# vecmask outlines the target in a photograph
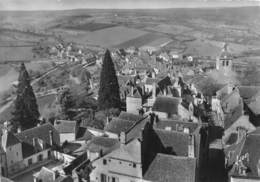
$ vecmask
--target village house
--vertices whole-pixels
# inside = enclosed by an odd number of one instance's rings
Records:
[[[60,139],[60,144],[62,145],[65,141],[70,142],[71,142],[76,140],[76,136],[79,130],[79,125],[77,121],[60,120],[55,120],[54,125],[55,129],[58,131]]]
[[[37,164],[43,163],[48,160],[52,157],[52,147],[60,145],[59,135],[55,128],[50,124],[45,124],[40,126],[26,130],[16,134],[14,134],[6,129],[4,129],[1,139],[1,147],[5,154],[6,160],[6,169],[2,169],[3,173],[8,175],[12,175],[29,167],[32,165]]]
[[[229,172],[229,177],[231,182],[239,182],[241,181],[246,182],[250,182],[259,181],[260,179],[260,148],[255,146],[260,146],[260,130],[258,127],[256,130],[250,133],[243,138],[243,140],[234,147],[229,149],[227,153],[226,158],[227,164],[231,163],[228,161],[233,160],[234,162],[232,168]]]

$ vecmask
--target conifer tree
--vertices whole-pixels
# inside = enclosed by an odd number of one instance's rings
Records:
[[[107,50],[104,56],[102,68],[100,78],[100,86],[98,94],[98,105],[100,110],[107,110],[113,108],[120,108],[120,101],[119,86],[118,81],[115,70],[114,65],[112,60],[111,55],[109,50]]]
[[[12,121],[14,128],[21,127],[21,129],[28,129],[33,127],[37,125],[40,114],[39,114],[37,102],[32,86],[30,84],[30,78],[25,66],[23,62],[20,67],[19,75],[18,79],[18,83],[17,92],[16,90],[17,96],[14,105],[14,111],[12,114],[13,116]]]
[[[75,102],[71,92],[70,89],[66,89],[66,91],[65,89],[61,95],[60,94],[59,102],[61,107],[61,111],[63,115],[64,119],[71,119],[73,118],[75,113],[71,110],[75,106]]]

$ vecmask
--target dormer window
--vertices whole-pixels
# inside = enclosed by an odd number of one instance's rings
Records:
[[[103,165],[106,165],[107,164],[107,160],[105,159],[103,159]]]

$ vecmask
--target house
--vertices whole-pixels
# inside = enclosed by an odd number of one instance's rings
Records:
[[[76,140],[76,136],[79,130],[79,126],[77,122],[77,121],[60,120],[56,120],[54,123],[54,126],[57,131],[58,131],[60,137],[60,141],[62,145],[65,141],[69,142],[74,141]]]
[[[260,126],[260,94],[258,94],[249,100],[251,101],[245,104],[246,106],[246,112],[249,116],[250,117],[250,121],[256,126]]]
[[[7,166],[4,170],[8,175],[13,174],[22,170],[34,164],[39,163],[43,163],[48,160],[52,157],[52,147],[59,146],[60,142],[59,135],[57,131],[51,124],[48,123],[46,124],[29,129],[16,134],[14,134],[4,129],[3,134],[1,140],[2,149],[5,154]]]
[[[57,171],[54,171],[45,167],[42,167],[40,171],[34,174],[33,173],[34,182],[72,182],[74,181],[72,177],[59,174]]]
[[[157,97],[153,105],[152,110],[159,118],[164,119],[171,118],[178,115],[185,119],[192,120],[195,122],[198,122],[198,120],[195,116],[194,118],[194,109],[192,104],[190,104],[188,105],[188,109],[182,104],[182,100],[181,98],[166,96],[161,96]]]
[[[227,159],[228,160],[232,157],[236,159],[234,164],[232,168],[229,173],[230,181],[235,182],[239,182],[241,181],[246,182],[259,181],[260,179],[260,147],[256,147],[260,145],[260,130],[258,127],[256,130],[248,134],[242,142],[240,146],[237,148],[239,152],[231,151],[230,150],[229,155]],[[231,156],[234,155],[236,156]]]
[[[90,161],[94,161],[94,160],[104,156],[112,151],[116,148],[118,148],[119,143],[118,139],[116,139],[105,137],[94,137],[89,141],[88,141],[85,147],[84,147],[88,157]]]
[[[142,96],[138,89],[134,89],[134,87],[131,87],[131,92],[127,95],[126,100],[126,108],[127,112],[135,114],[139,114],[139,110],[142,109]]]

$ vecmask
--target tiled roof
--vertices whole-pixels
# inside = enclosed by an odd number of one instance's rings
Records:
[[[72,177],[70,176],[60,176],[53,182],[73,182],[74,181]]]
[[[178,114],[178,105],[180,104],[180,100],[179,98],[171,97],[159,96],[161,97],[157,97],[153,106],[152,109],[154,111],[162,112],[170,114]]]
[[[229,113],[228,112],[225,116],[224,124],[224,128],[227,129],[235,122],[243,115],[243,105],[241,104],[235,108],[234,109],[234,110]]]
[[[130,113],[129,113],[122,111],[118,117],[121,119],[133,121],[137,122],[138,121],[142,119],[144,117],[139,115],[138,115]]]
[[[144,176],[144,179],[154,182],[193,182],[195,181],[195,177],[196,161],[194,158],[181,157],[177,156],[161,154],[159,153],[152,162]]]
[[[5,131],[2,136],[2,146],[8,147],[10,146],[17,145],[15,144],[21,143],[17,137],[12,133],[8,131]]]
[[[44,182],[54,182],[54,178],[55,176],[54,172],[49,169],[45,167],[42,167],[38,174],[37,175],[37,179],[40,180],[44,180]]]
[[[252,112],[256,115],[260,115],[260,96],[259,96],[256,98],[248,104],[248,106]]]
[[[257,165],[260,158],[260,135],[256,134],[249,134],[246,138],[246,140],[243,146],[243,148],[240,154],[240,156],[242,156],[246,154],[249,154],[249,160],[245,159],[242,161],[245,166],[249,169],[247,172],[247,176],[250,177],[258,177]],[[238,171],[234,170],[234,173],[238,175]]]
[[[114,139],[106,137],[93,137],[89,142],[86,147],[86,148],[92,152],[100,152],[102,150],[104,152],[105,152],[111,148],[112,148],[118,144],[119,144],[119,143],[118,139]]]
[[[119,134],[122,132],[124,132],[128,130],[129,128],[135,124],[135,121],[130,120],[126,120],[119,118],[112,118],[112,119],[108,125],[107,126],[106,125],[104,130],[110,132],[114,133]]]
[[[166,129],[166,127],[170,127],[171,129],[171,130],[175,131],[179,131],[180,128],[188,128],[190,132],[191,133],[192,133],[197,129],[199,128],[199,124],[197,123],[189,122],[178,120],[160,120],[160,121],[156,123],[156,128],[162,129]]]
[[[60,133],[75,133],[76,129],[76,123],[77,125],[76,121],[71,121],[61,120],[57,120],[56,122],[55,120],[55,124],[54,126],[56,130]]]
[[[166,76],[166,77],[159,81],[158,84],[158,85],[160,89],[164,89],[167,88],[167,87],[172,85],[172,84],[171,80],[169,76]]]
[[[13,181],[9,179],[2,176],[0,176],[0,182],[13,182]]]
[[[59,135],[57,131],[54,127],[54,126],[49,123],[39,126],[26,130],[25,130],[20,133],[16,134],[16,136],[22,143],[22,150],[23,156],[24,158],[29,156],[35,153],[33,143],[33,138],[36,138],[40,139],[47,144],[46,147],[50,147],[50,131],[52,131],[53,137],[53,143],[54,145],[58,145],[60,144],[60,140]]]
[[[188,156],[189,135],[190,134],[183,133],[181,132],[169,131],[158,129],[154,129],[156,135],[165,149],[169,149],[170,150],[178,156]]]
[[[79,127],[79,129],[77,133],[76,138],[78,140],[82,140],[87,141],[91,139],[94,135],[86,128],[82,127]]]
[[[137,163],[141,163],[141,142],[137,139],[135,139],[125,145],[124,144],[120,145],[120,147],[113,151],[109,156],[110,157],[118,158],[118,159],[131,161]]]
[[[157,84],[159,81],[160,80],[156,78],[152,78],[148,77],[145,82],[145,84],[149,85],[153,85],[155,82]]]
[[[256,95],[260,90],[260,86],[238,86],[239,91],[240,95],[243,99],[249,99]]]

